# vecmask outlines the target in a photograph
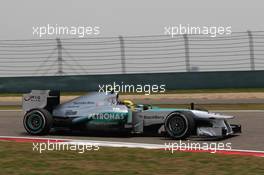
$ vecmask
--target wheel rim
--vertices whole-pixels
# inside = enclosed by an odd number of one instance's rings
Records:
[[[43,118],[41,114],[37,112],[31,114],[27,117],[27,121],[26,122],[29,129],[33,131],[37,131],[42,128],[43,124]]]
[[[168,124],[169,129],[173,134],[173,135],[177,136],[181,136],[182,135],[186,132],[186,128],[187,128],[186,122],[184,118],[180,116],[175,116],[171,118]]]

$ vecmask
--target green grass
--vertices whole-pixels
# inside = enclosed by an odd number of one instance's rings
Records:
[[[207,104],[195,105],[195,108],[201,109],[214,110],[264,110],[264,102],[263,104],[257,103],[251,103],[247,104]],[[153,106],[156,106],[166,108],[190,108],[190,104],[153,104]],[[8,105],[6,106],[0,106],[0,110],[17,110],[21,109],[21,106],[14,106]]]
[[[0,93],[0,97],[21,97],[22,95],[22,93],[2,93],[4,92]]]
[[[169,90],[165,93],[169,94],[173,94],[188,93],[231,93],[248,92],[264,92],[264,88],[229,88],[225,89],[198,89],[182,90]]]
[[[0,106],[0,110],[17,110],[21,109],[21,106],[17,106],[13,105],[15,106],[9,105],[5,105],[7,106]]]
[[[0,97],[20,97],[25,93],[7,93],[3,92],[1,93],[0,91]],[[86,92],[61,92],[61,96],[77,96],[82,95],[88,93]]]
[[[0,166],[1,174],[8,174],[13,175],[17,174],[26,175],[41,174],[70,175],[74,174],[83,175],[93,175],[106,174],[110,175],[114,174],[125,175],[146,175],[150,174],[157,175],[173,175],[177,174],[198,175],[202,175],[206,174],[211,175],[219,175],[230,174],[234,175],[239,174],[264,174],[264,158],[233,155],[225,155],[205,153],[191,153],[177,152],[173,154],[162,150],[152,150],[125,148],[110,148],[102,147],[97,151],[84,152],[84,154],[80,154],[74,151],[55,151],[45,152],[41,154],[37,152],[33,152],[31,143],[0,142]]]
[[[264,88],[228,88],[224,89],[190,89],[185,90],[181,89],[177,90],[165,90],[167,91],[163,94],[170,94],[195,93],[230,93],[247,92],[264,92]],[[61,92],[61,95],[64,96],[77,96],[82,95],[88,92]],[[0,97],[9,97],[20,96],[24,93],[8,93],[0,92]],[[130,95],[137,94],[141,94],[139,93],[119,93],[122,95],[127,95],[132,94]],[[143,94],[145,93],[140,93]]]

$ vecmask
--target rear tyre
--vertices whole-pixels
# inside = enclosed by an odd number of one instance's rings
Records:
[[[23,120],[24,127],[29,134],[36,135],[43,135],[48,134],[51,128],[53,123],[53,119],[50,113],[46,109],[36,108],[38,109],[33,109],[26,113]]]
[[[169,114],[165,121],[165,130],[168,135],[174,139],[184,139],[188,137],[193,133],[194,133],[195,127],[195,122],[192,116],[188,113],[172,112],[174,113]]]

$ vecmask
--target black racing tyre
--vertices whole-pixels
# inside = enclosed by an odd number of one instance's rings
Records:
[[[36,135],[43,135],[48,134],[51,128],[53,123],[53,119],[50,113],[46,109],[36,108],[38,109],[33,109],[27,112],[24,116],[23,122],[24,126],[24,127],[29,134]]]
[[[195,130],[195,122],[191,114],[182,112],[174,112],[170,114],[166,117],[165,124],[164,123],[165,130],[168,135],[174,139],[184,139],[190,136]]]

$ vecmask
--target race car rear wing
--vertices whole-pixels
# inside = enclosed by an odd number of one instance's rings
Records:
[[[22,108],[24,112],[25,113],[31,110],[31,109],[40,108],[46,109],[51,112],[52,112],[53,108],[58,105],[60,104],[60,91],[50,90],[31,90],[31,92],[26,94],[23,94],[22,104]]]

